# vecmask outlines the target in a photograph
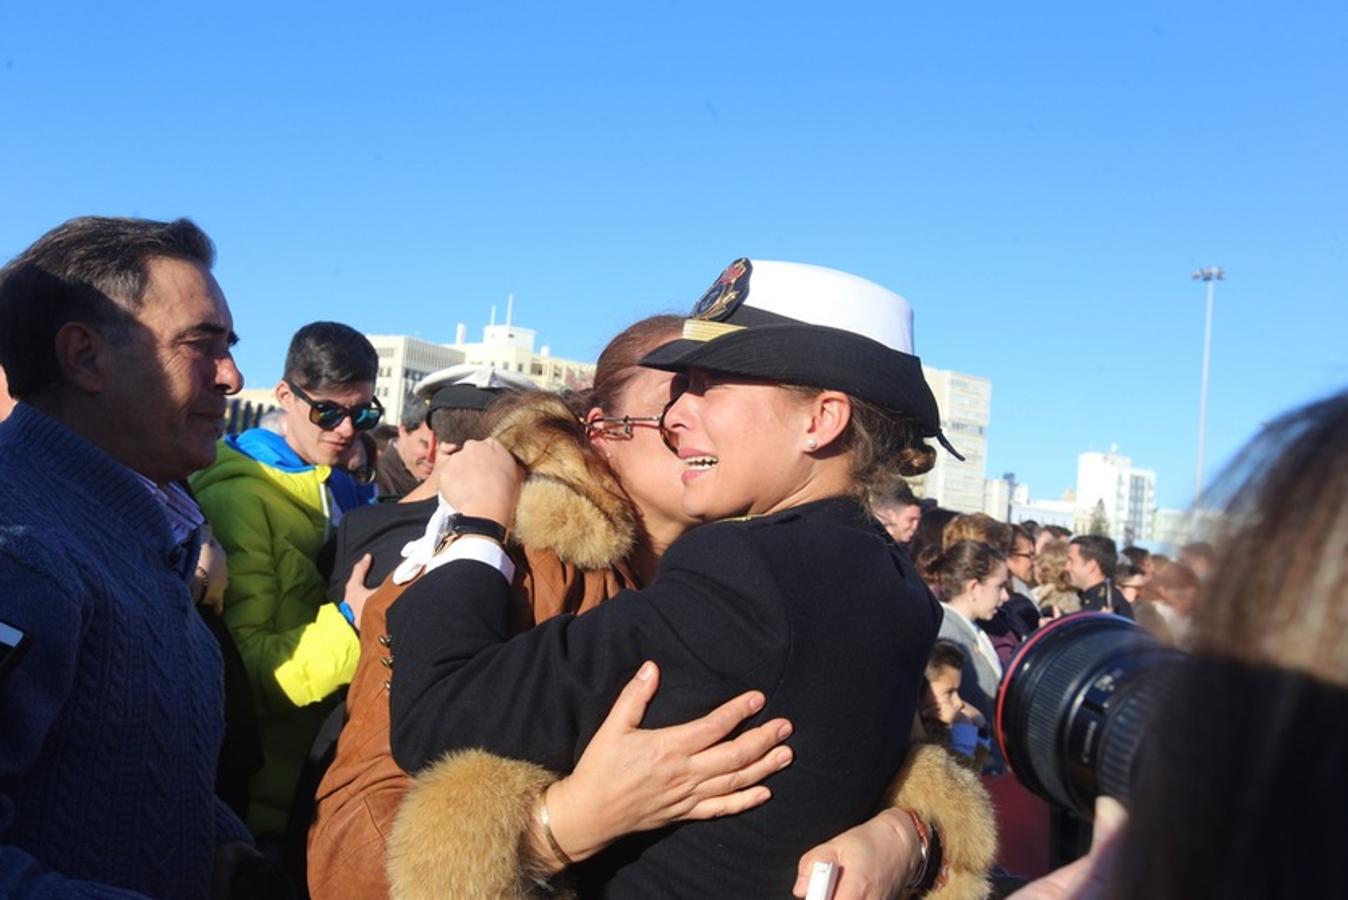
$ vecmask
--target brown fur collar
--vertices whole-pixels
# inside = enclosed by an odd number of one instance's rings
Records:
[[[997,848],[996,817],[990,798],[976,774],[960,764],[950,751],[939,745],[914,743],[904,764],[887,793],[886,804],[910,809],[927,821],[935,824],[940,833],[947,880],[942,886],[924,895],[933,900],[979,900],[990,895],[991,885],[987,876],[995,862]]]
[[[527,403],[511,410],[493,429],[493,436],[502,442],[529,472],[516,511],[513,541],[522,545],[552,550],[563,560],[584,569],[605,569],[630,555],[637,535],[637,512],[613,474],[581,441],[577,431],[557,425],[559,418],[577,427],[574,415],[558,396],[541,393],[530,395]]]

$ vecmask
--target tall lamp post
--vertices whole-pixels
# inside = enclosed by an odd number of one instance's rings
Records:
[[[1209,376],[1211,336],[1215,282],[1225,279],[1223,268],[1213,266],[1198,269],[1192,275],[1193,280],[1199,280],[1207,283],[1207,296],[1203,351],[1202,371],[1195,482],[1195,506],[1200,499],[1203,486],[1203,471]]]

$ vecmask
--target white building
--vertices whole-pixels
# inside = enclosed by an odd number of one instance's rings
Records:
[[[536,331],[510,322],[512,310],[509,305],[505,324],[496,325],[494,306],[491,324],[483,328],[483,339],[478,342],[467,342],[465,324],[458,323],[454,341],[449,344],[439,344],[404,335],[367,335],[379,355],[379,370],[375,393],[386,410],[384,421],[395,425],[399,420],[405,400],[411,396],[415,385],[432,372],[459,364],[487,365],[527,377],[540,388],[553,391],[584,389],[593,382],[594,364],[553,357],[545,344],[535,353]]]
[[[1030,500],[1026,498],[1024,502],[1013,502],[1010,522],[1015,525],[1027,520],[1035,521],[1041,526],[1052,525],[1072,530],[1075,524],[1076,506],[1073,500]]]
[[[1011,484],[1006,479],[986,479],[984,493],[983,512],[999,521],[1006,521],[1011,503]]]
[[[988,378],[923,366],[924,375],[933,392],[940,411],[941,427],[949,441],[966,459],[961,463],[942,448],[936,447],[936,464],[930,472],[914,481],[915,488],[924,496],[934,498],[945,508],[968,513],[983,511],[991,386]]]
[[[465,337],[465,326],[461,323],[457,326],[455,340],[449,347],[463,354],[462,362],[492,366],[526,376],[541,388],[555,391],[584,389],[593,383],[595,364],[553,357],[548,346],[544,345],[535,353],[536,331],[509,322],[509,313],[506,324],[498,325],[493,322],[483,329],[483,339],[479,342],[466,342]]]
[[[1017,505],[1024,505],[1030,503],[1029,486],[1015,481],[1013,474],[999,479],[987,479],[985,483],[983,512],[1000,521],[1011,522],[1009,517],[1011,508]]]
[[[1194,517],[1188,509],[1177,509],[1157,508],[1154,519],[1153,542],[1157,547],[1173,554],[1183,545],[1193,540]]]
[[[1076,519],[1073,530],[1079,533],[1089,532],[1094,517],[1102,513],[1108,534],[1121,546],[1153,539],[1156,508],[1155,491],[1155,471],[1147,469],[1134,468],[1130,458],[1118,453],[1116,445],[1107,452],[1087,452],[1079,454],[1076,495]]]
[[[465,362],[464,353],[460,350],[405,335],[366,335],[379,356],[379,367],[376,382],[375,395],[385,408],[384,423],[396,425],[400,419],[404,402],[411,397],[414,386],[424,377],[434,371]]]

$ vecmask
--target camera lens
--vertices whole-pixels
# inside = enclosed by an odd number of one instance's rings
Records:
[[[1103,793],[1127,801],[1138,749],[1151,715],[1168,687],[1174,665],[1184,658],[1181,652],[1164,645],[1129,619],[1105,613],[1082,613],[1061,618],[1032,634],[1010,663],[998,692],[995,729],[1007,762],[1021,782],[1043,798],[1067,807],[1086,819],[1092,818],[1095,797]]]

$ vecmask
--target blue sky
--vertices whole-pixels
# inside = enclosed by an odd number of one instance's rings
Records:
[[[274,382],[290,332],[309,320],[334,317],[371,332],[405,332],[448,342],[459,320],[474,333],[513,290],[517,322],[534,327],[557,355],[589,359],[626,322],[651,312],[684,310],[735,256],[801,260],[851,270],[905,294],[916,310],[917,350],[927,363],[989,377],[993,386],[988,475],[1011,471],[1046,498],[1074,482],[1076,453],[1113,444],[1157,472],[1162,505],[1185,505],[1192,493],[1204,293],[1188,276],[1199,265],[1224,265],[1229,275],[1217,292],[1208,441],[1209,472],[1274,412],[1348,384],[1343,263],[1348,232],[1348,4],[1330,3],[745,4],[691,3],[306,4],[0,3],[0,258],[8,259],[56,222],[84,213],[195,218],[218,242],[218,271],[244,340],[237,354],[250,386]]]

